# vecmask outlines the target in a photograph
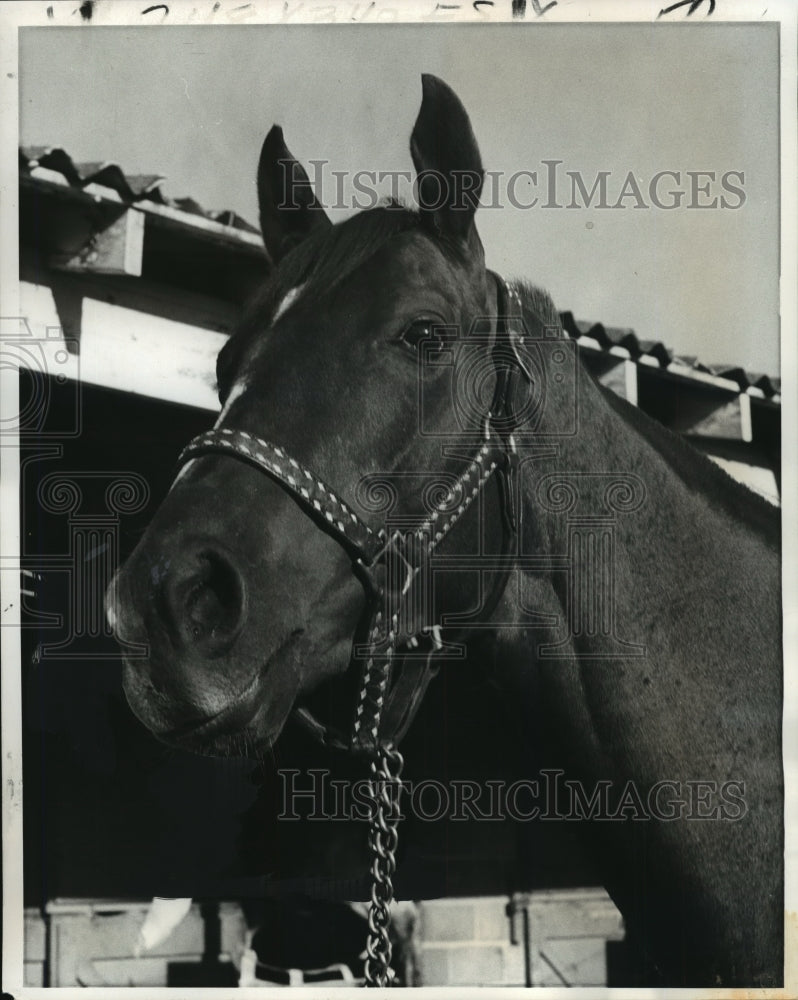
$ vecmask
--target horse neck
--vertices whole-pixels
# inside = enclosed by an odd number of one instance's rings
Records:
[[[600,824],[605,882],[624,913],[629,931],[652,936],[671,975],[695,976],[695,981],[757,980],[765,968],[779,968],[781,828],[781,673],[778,514],[680,441],[598,387],[584,371],[579,373],[577,434],[529,447],[523,460],[520,487],[523,512],[521,560],[530,556],[515,595],[508,593],[499,621],[518,615],[513,627],[500,629],[496,664],[518,718],[536,719],[562,767],[588,791],[607,779],[616,791],[630,782],[642,795],[664,778],[683,790],[698,780],[720,790],[729,779],[746,791],[747,824],[646,823],[647,855],[621,823]],[[752,911],[763,915],[760,923],[750,921],[744,902],[754,886],[758,894]],[[734,960],[750,954],[750,968],[734,971]]]
[[[630,747],[634,733],[664,718],[674,721],[634,751],[634,776],[655,778],[675,752],[689,772],[691,755],[717,738],[718,760],[731,754],[732,739],[725,739],[730,719],[747,731],[753,719],[778,718],[780,694],[780,630],[778,514],[680,441],[610,396],[580,369],[577,433],[551,444],[531,444],[522,459],[520,479],[522,518],[518,588],[506,590],[499,620],[515,622],[501,632],[508,682],[522,699],[534,674],[548,689],[546,702],[563,710],[563,723],[586,760],[597,760],[603,748]],[[753,756],[772,757],[772,746],[753,747]],[[713,718],[718,726],[707,736],[707,720]]]
[[[731,479],[727,474],[659,424],[601,386],[579,364],[576,379],[576,433],[558,436],[558,415],[545,413],[539,427],[540,438],[522,454],[520,479],[521,503],[525,511],[523,547],[525,552],[563,553],[573,541],[574,526],[611,530],[615,540],[637,559],[672,551],[675,558],[658,562],[657,571],[683,577],[687,552],[690,563],[715,576],[725,564],[738,568],[765,548],[777,553],[779,542],[779,511]]]
[[[700,757],[714,743],[715,761],[732,760],[736,732],[751,732],[751,758],[772,759],[775,751],[764,731],[781,710],[778,512],[741,487],[682,442],[611,398],[586,372],[579,371],[579,431],[553,445],[533,445],[522,462],[520,484],[522,510],[519,598],[508,592],[500,613],[504,622],[516,615],[515,625],[502,633],[510,681],[517,693],[527,690],[531,674],[548,686],[549,703],[563,709],[563,725],[583,751],[582,760],[597,760],[602,750],[635,747],[634,758],[626,760],[636,778],[655,778],[675,755],[688,772],[701,772]],[[651,735],[643,742],[633,736],[643,730]]]

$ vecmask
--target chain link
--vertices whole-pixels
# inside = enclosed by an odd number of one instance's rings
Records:
[[[402,788],[401,774],[404,762],[402,756],[394,746],[377,746],[372,763],[369,786],[372,808],[369,836],[369,847],[372,859],[370,871],[371,881],[371,897],[368,918],[367,958],[365,964],[365,985],[369,987],[384,987],[393,985],[394,972],[391,967],[392,947],[389,934],[391,904],[393,900],[393,887],[392,878],[396,869],[396,852],[398,840],[397,826],[400,816],[400,799]]]

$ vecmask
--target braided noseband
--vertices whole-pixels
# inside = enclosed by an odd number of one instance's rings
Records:
[[[240,430],[221,428],[212,429],[197,436],[186,446],[179,458],[180,465],[203,454],[214,452],[227,453],[258,468],[285,489],[318,524],[324,530],[330,533],[347,551],[370,564],[384,545],[384,531],[375,532],[330,489],[322,480],[291,457],[281,448],[263,439]]]
[[[513,477],[517,461],[513,432],[516,426],[513,400],[516,377],[527,372],[517,353],[518,331],[516,321],[521,313],[520,297],[496,274],[499,317],[493,351],[497,382],[491,410],[485,415],[481,445],[446,496],[410,534],[372,529],[319,477],[278,446],[241,430],[222,428],[209,430],[193,439],[179,456],[179,466],[209,453],[224,454],[256,467],[287,492],[320,529],[333,537],[347,553],[367,595],[364,616],[353,647],[352,662],[362,664],[362,677],[350,739],[317,721],[305,708],[295,709],[295,715],[316,738],[330,747],[373,753],[378,746],[397,746],[412,721],[428,684],[438,669],[436,655],[443,647],[439,627],[425,622],[403,644],[401,672],[394,678],[401,609],[415,581],[438,546],[493,477],[497,478],[502,508],[503,532],[502,555],[509,555],[515,541],[516,525]],[[509,570],[498,572],[484,614],[493,612],[505,587]],[[386,607],[385,579],[397,579],[404,581],[396,607]],[[456,509],[450,510],[455,498],[460,498]],[[516,359],[508,369],[506,358]]]

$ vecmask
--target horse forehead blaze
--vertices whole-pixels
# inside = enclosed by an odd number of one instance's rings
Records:
[[[276,323],[282,316],[300,297],[306,284],[300,284],[288,290],[279,303],[272,320],[272,324]]]

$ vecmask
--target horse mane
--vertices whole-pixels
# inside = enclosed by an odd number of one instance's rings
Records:
[[[714,504],[720,507],[733,519],[746,524],[757,532],[770,547],[780,549],[781,521],[779,509],[752,490],[737,481],[718,465],[693,447],[681,437],[667,429],[645,413],[602,385],[596,383],[607,402],[628,424],[659,452],[667,463],[690,489],[710,495]]]
[[[711,495],[712,501],[735,520],[745,523],[758,532],[770,547],[780,548],[780,515],[778,509],[756,493],[742,485],[715,463],[692,447],[680,436],[674,433],[600,383],[591,373],[587,372],[608,405],[638,434],[659,453],[676,475],[692,490]],[[522,281],[515,284],[520,292],[525,321],[532,328],[542,325],[562,329],[560,318],[552,299],[545,290]]]
[[[549,293],[544,289],[524,280],[516,280],[511,283],[516,287],[520,295],[525,323],[531,329],[538,327],[556,328],[564,335],[559,313]]]

